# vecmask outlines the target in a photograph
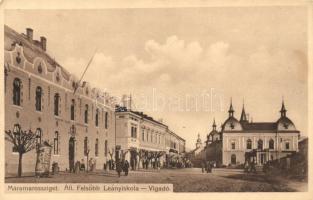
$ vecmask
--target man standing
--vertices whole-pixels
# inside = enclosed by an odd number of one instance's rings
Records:
[[[124,167],[125,176],[128,176],[129,167],[129,163],[126,159],[124,163],[124,164],[123,168]]]
[[[201,163],[202,173],[204,173],[205,165],[205,161],[202,161]]]
[[[116,160],[116,170],[118,174],[118,177],[120,177],[122,169],[122,165],[121,167],[122,163],[119,161],[121,160]]]

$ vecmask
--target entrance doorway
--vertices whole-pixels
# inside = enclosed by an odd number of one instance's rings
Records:
[[[75,152],[75,139],[74,137],[70,137],[69,142],[69,170],[70,172],[74,172],[74,168]]]
[[[237,155],[233,154],[231,156],[231,163],[232,165],[236,165],[236,156]]]

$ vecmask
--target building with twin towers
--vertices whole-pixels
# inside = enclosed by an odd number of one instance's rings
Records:
[[[275,160],[286,156],[298,151],[298,142],[300,135],[300,131],[297,130],[294,124],[287,116],[287,111],[283,100],[281,107],[279,119],[273,122],[253,122],[248,120],[244,105],[243,107],[239,121],[234,115],[235,111],[231,102],[228,112],[229,116],[222,125],[219,132],[216,128],[215,119],[213,125],[213,129],[207,136],[204,149],[205,153],[205,159],[208,160],[215,161],[217,165],[239,165],[244,163],[249,159],[258,165],[262,165],[271,160]]]

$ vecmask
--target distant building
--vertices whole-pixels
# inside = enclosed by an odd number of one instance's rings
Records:
[[[200,134],[198,134],[198,138],[197,138],[195,146],[196,148],[188,152],[187,155],[188,159],[190,160],[194,167],[201,167],[201,163],[205,160],[205,153],[204,149],[200,136]]]
[[[61,170],[69,170],[71,164],[77,161],[84,159],[85,165],[87,164],[87,155],[95,161],[97,169],[102,169],[104,164],[109,157],[108,153],[114,148],[115,113],[114,112],[115,104],[112,97],[96,88],[92,88],[88,83],[83,83],[78,86],[78,81],[73,75],[68,72],[47,53],[47,38],[41,37],[39,41],[33,39],[33,30],[28,28],[26,34],[19,34],[7,26],[4,26],[4,57],[5,73],[4,77],[5,111],[5,130],[13,130],[15,126],[20,128],[25,131],[31,130],[37,137],[37,143],[41,143],[47,139],[52,145],[52,158],[51,162],[57,162]],[[6,141],[5,144],[5,174],[17,173],[18,155],[12,144]],[[35,169],[36,155],[35,150],[23,155],[23,172],[33,172]]]
[[[207,135],[207,139],[205,142],[204,153],[205,151],[205,160],[208,161],[214,162],[216,165],[218,167],[222,165],[222,133],[217,131],[216,127],[215,118],[212,127],[213,128],[211,132]]]
[[[185,140],[170,130],[167,125],[141,112],[134,111],[125,107],[119,107],[116,111],[116,145],[120,148],[123,158],[129,161],[133,169],[138,167],[143,168],[146,162],[149,167],[162,167],[168,164],[172,158],[177,156],[185,151]]]
[[[291,154],[294,152],[298,152],[298,140],[300,133],[296,128],[293,122],[286,115],[287,111],[283,102],[282,102],[280,118],[275,122],[249,122],[246,115],[244,106],[243,107],[240,120],[237,120],[234,115],[235,112],[231,102],[229,112],[229,116],[222,126],[222,130],[221,130],[223,146],[222,153],[223,157],[222,161],[224,165],[234,165],[243,164],[247,159],[251,159],[255,161],[257,165],[262,165],[268,161],[277,159]]]

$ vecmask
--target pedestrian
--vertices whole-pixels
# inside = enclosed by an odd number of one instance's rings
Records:
[[[207,173],[211,172],[211,165],[210,161],[207,161],[206,166],[206,171]]]
[[[88,162],[89,170],[90,171],[92,171],[93,159],[91,157]]]
[[[126,159],[123,166],[125,174],[125,176],[128,176],[129,168],[129,163]]]
[[[80,171],[80,161],[76,161],[74,168],[74,172],[77,173],[81,172]]]
[[[201,163],[202,173],[204,173],[205,167],[205,161],[202,161]]]
[[[81,159],[80,168],[81,171],[85,171],[85,166],[84,159]]]
[[[251,166],[251,172],[256,173],[255,161],[252,161]]]
[[[122,162],[121,164],[120,160],[116,160],[116,170],[118,174],[118,177],[120,177],[122,169]]]

